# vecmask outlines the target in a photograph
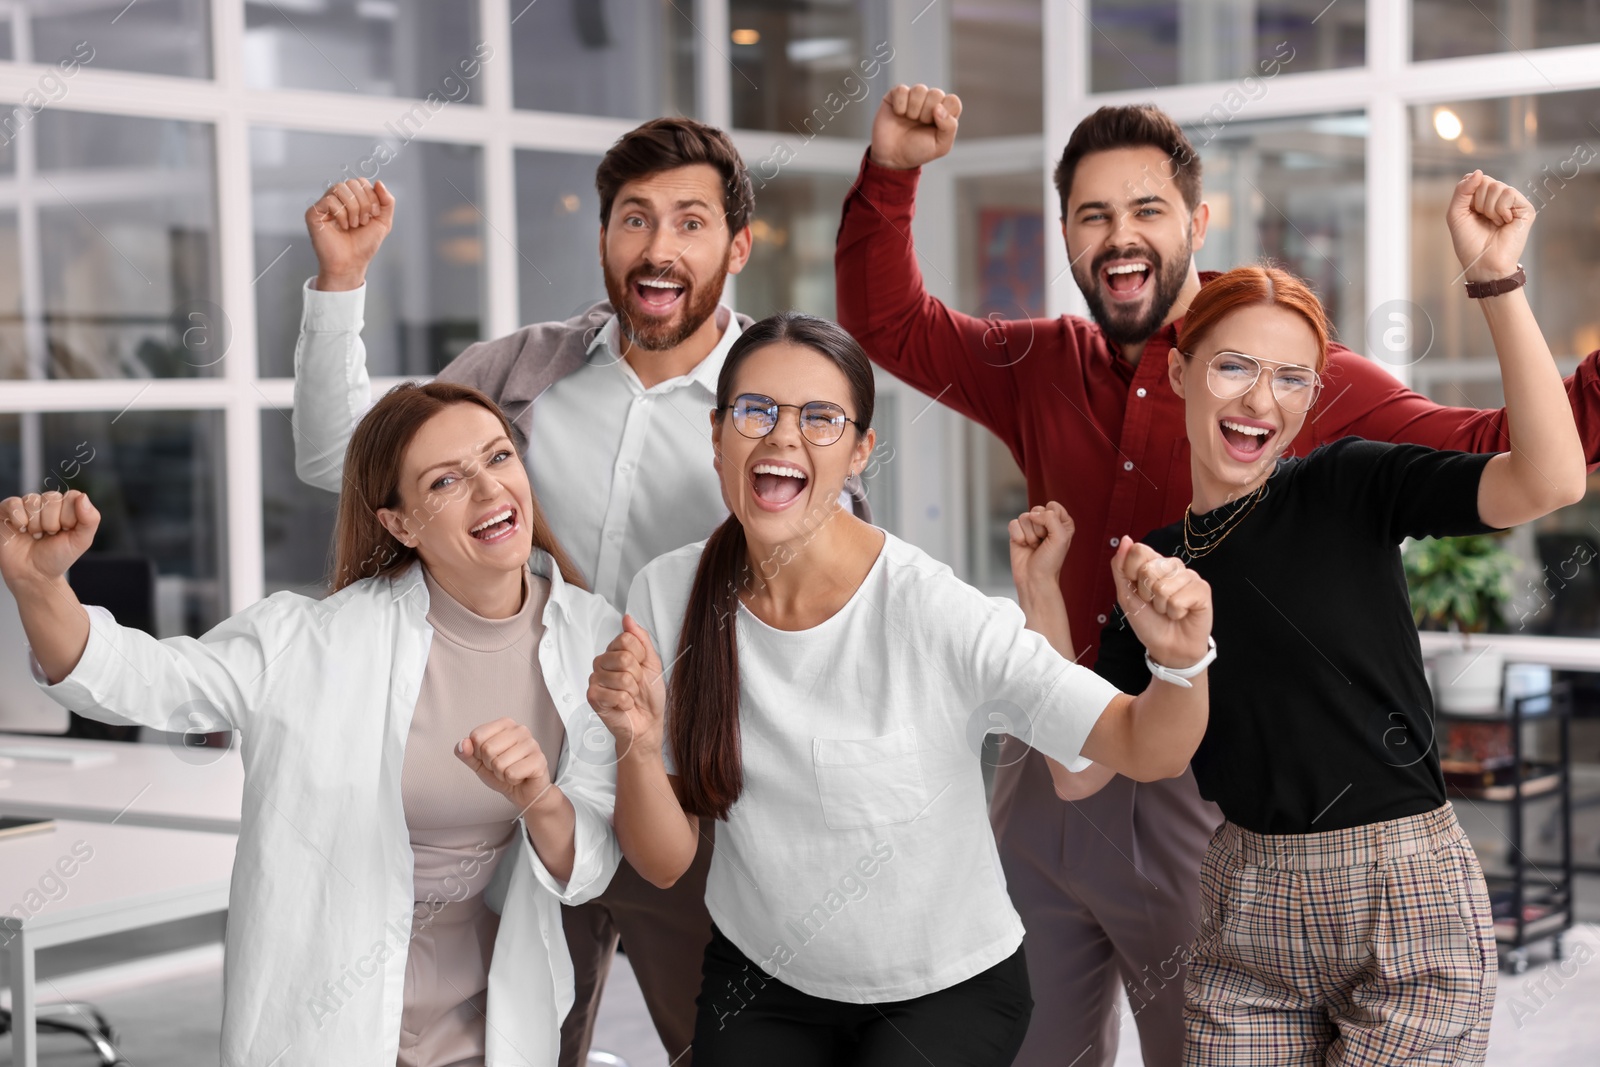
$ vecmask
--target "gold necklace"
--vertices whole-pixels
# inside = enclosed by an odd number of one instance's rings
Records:
[[[1270,486],[1269,481],[1264,483],[1252,493],[1247,506],[1237,510],[1215,529],[1202,534],[1194,525],[1192,506],[1186,507],[1183,526],[1183,541],[1185,552],[1190,559],[1200,558],[1215,550],[1238,526],[1267,494]],[[1203,536],[1211,539],[1196,546],[1190,538],[1198,540]]]

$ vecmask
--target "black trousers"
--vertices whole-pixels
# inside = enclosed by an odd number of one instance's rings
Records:
[[[1023,949],[991,968],[949,988],[909,1000],[870,1004],[855,1004],[811,996],[768,976],[714,927],[706,950],[693,1049],[695,1067],[833,1067],[838,1064],[872,1067],[1009,1067],[1026,1034],[1033,1007]]]

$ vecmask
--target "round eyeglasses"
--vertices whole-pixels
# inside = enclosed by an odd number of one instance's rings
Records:
[[[731,411],[734,426],[744,436],[755,439],[769,435],[777,426],[781,410],[787,408],[796,410],[799,427],[803,436],[813,444],[820,446],[831,445],[841,438],[846,424],[861,425],[855,420],[848,418],[843,408],[831,402],[813,401],[802,405],[780,404],[771,398],[760,394],[741,394],[730,403],[716,409],[719,413],[725,410]]]
[[[1207,359],[1207,386],[1217,398],[1227,400],[1238,398],[1253,390],[1266,364],[1274,366],[1270,379],[1272,392],[1278,403],[1290,413],[1304,413],[1315,403],[1323,384],[1321,377],[1314,370],[1303,365],[1259,358],[1242,353],[1224,350]],[[1181,353],[1187,358],[1193,358],[1193,353]]]

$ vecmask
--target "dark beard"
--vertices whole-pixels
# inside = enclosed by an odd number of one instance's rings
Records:
[[[703,290],[688,277],[675,271],[662,272],[646,268],[635,270],[626,280],[616,277],[602,256],[602,267],[607,295],[617,315],[620,328],[629,345],[648,351],[663,351],[675,348],[692,336],[715,313],[723,291],[732,250],[731,241],[714,279]],[[683,306],[678,315],[664,321],[649,319],[633,320],[628,311],[628,301],[633,295],[633,283],[644,279],[668,280],[684,286]]]
[[[1155,284],[1154,295],[1146,310],[1141,313],[1126,311],[1114,314],[1100,293],[1101,268],[1110,260],[1127,256],[1129,250],[1123,249],[1103,253],[1095,259],[1086,278],[1074,265],[1073,277],[1088,304],[1092,318],[1109,341],[1123,347],[1144,342],[1158,330],[1176,301],[1186,279],[1192,256],[1192,237],[1187,239],[1181,255],[1168,264],[1152,249],[1137,250],[1139,255],[1150,260],[1153,276],[1148,284]]]

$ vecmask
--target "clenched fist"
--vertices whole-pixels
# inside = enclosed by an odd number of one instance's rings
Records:
[[[1051,501],[1044,505],[1036,506],[1010,522],[1008,527],[1010,560],[1014,583],[1020,590],[1026,586],[1058,582],[1061,569],[1075,530],[1073,520],[1061,504]]]
[[[0,575],[14,591],[20,583],[53,581],[60,578],[91,545],[101,517],[86,495],[77,489],[66,493],[52,492],[8,498],[0,502]]]
[[[1466,281],[1489,281],[1512,276],[1516,271],[1536,212],[1527,198],[1514,187],[1491,178],[1480,171],[1474,171],[1458,182],[1447,210],[1446,218],[1455,251],[1464,269]]]
[[[959,97],[925,85],[907,86],[901,83],[886,94],[873,122],[870,157],[874,164],[893,169],[914,169],[940,158],[949,152],[955,138],[962,107]]]
[[[662,665],[648,634],[631,616],[624,616],[624,630],[595,661],[586,699],[615,739],[619,759],[635,751],[643,755],[659,752],[662,746],[666,697]]]
[[[314,284],[318,290],[335,291],[358,288],[364,283],[366,269],[393,225],[395,198],[381,180],[375,184],[363,178],[337,182],[305,213],[305,220],[318,263],[318,274]]]
[[[456,752],[459,759],[473,770],[485,785],[507,797],[523,815],[545,798],[554,794],[551,770],[545,755],[527,727],[508,718],[502,718],[477,727],[457,745]]]
[[[1212,593],[1208,583],[1176,558],[1161,556],[1148,546],[1123,537],[1111,562],[1117,600],[1135,633],[1155,663],[1175,669],[1187,668],[1205,656],[1212,629]]]

